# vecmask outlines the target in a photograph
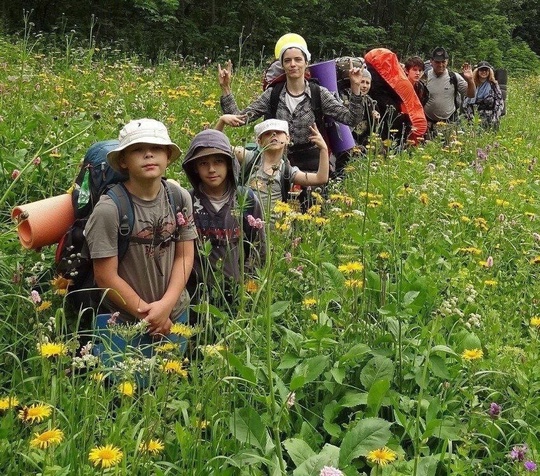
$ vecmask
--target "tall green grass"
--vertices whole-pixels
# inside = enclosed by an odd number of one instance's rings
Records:
[[[69,58],[60,49],[45,56],[34,54],[30,40],[17,46],[0,39],[0,178],[1,182],[0,311],[0,466],[2,474],[180,474],[215,475],[271,474],[318,475],[325,466],[339,468],[344,474],[425,475],[512,475],[525,473],[525,460],[538,460],[539,384],[538,374],[540,230],[538,211],[538,129],[536,123],[540,86],[538,78],[510,82],[508,112],[498,133],[480,133],[474,125],[445,133],[450,142],[435,141],[399,154],[385,153],[376,136],[366,157],[354,156],[344,181],[331,184],[328,197],[304,215],[284,206],[274,228],[268,228],[270,254],[266,268],[243,286],[239,308],[199,307],[207,318],[190,339],[189,363],[181,355],[165,354],[147,363],[152,386],[129,392],[101,379],[111,370],[99,365],[77,369],[73,355],[78,335],[64,333],[63,297],[51,284],[54,246],[36,252],[22,250],[9,215],[12,206],[63,193],[70,187],[86,149],[97,140],[114,137],[127,120],[147,116],[166,122],[175,141],[185,150],[194,134],[216,121],[219,114],[219,89],[214,65],[197,66],[171,62],[150,66],[112,51],[85,51],[70,44]],[[259,71],[236,71],[232,86],[241,105],[260,93]],[[111,469],[96,468],[88,459],[92,449],[113,444]],[[43,450],[33,440],[45,430],[61,430],[62,440]],[[49,405],[52,413],[41,421],[28,419],[33,404]],[[226,131],[234,144],[253,138],[250,127]],[[47,358],[39,344],[56,342],[61,355]],[[528,445],[523,461],[509,457],[515,445]],[[374,451],[384,447],[383,458],[396,461],[378,465]],[[186,185],[178,163],[169,172]],[[136,384],[133,373],[127,371],[120,380]],[[39,291],[42,303],[32,301],[31,290]]]

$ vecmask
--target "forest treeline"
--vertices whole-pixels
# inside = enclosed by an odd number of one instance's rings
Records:
[[[111,46],[119,50],[138,54],[152,61],[165,57],[198,61],[220,61],[230,58],[237,64],[262,64],[272,57],[275,41],[283,34],[292,31],[305,36],[315,61],[345,55],[361,56],[371,48],[383,46],[392,49],[401,57],[418,54],[426,58],[436,45],[448,48],[454,67],[465,61],[473,63],[485,59],[497,67],[504,67],[515,73],[540,70],[540,39],[537,34],[540,17],[540,0],[395,0],[219,0],[83,0],[76,2],[65,0],[0,0],[0,30],[6,35],[28,39],[35,35],[43,36],[45,45],[67,46],[76,39],[93,47]]]

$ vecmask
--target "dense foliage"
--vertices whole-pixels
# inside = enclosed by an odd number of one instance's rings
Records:
[[[441,128],[439,139],[398,154],[375,134],[366,156],[354,156],[344,181],[331,184],[330,195],[304,215],[282,204],[276,228],[269,228],[268,264],[254,280],[245,281],[238,309],[200,308],[208,315],[203,327],[178,330],[190,338],[189,361],[166,351],[149,362],[136,360],[153,384],[143,389],[132,367],[123,369],[120,380],[105,380],[110,370],[90,358],[74,357],[77,335],[66,330],[61,282],[51,284],[54,246],[34,251],[22,250],[10,214],[12,206],[64,193],[71,185],[85,150],[96,140],[114,137],[127,120],[146,116],[164,121],[184,151],[194,134],[215,121],[219,113],[216,69],[169,62],[150,67],[110,50],[97,52],[74,45],[62,52],[53,48],[48,56],[33,50],[33,37],[14,46],[0,38],[0,319],[0,474],[65,475],[116,474],[192,475],[423,475],[520,475],[535,470],[540,450],[540,362],[538,348],[540,336],[540,232],[538,206],[538,128],[536,118],[540,94],[538,77],[510,81],[508,111],[498,133],[482,133],[475,124],[457,130]],[[234,75],[233,88],[241,105],[260,91],[260,70],[242,69]],[[251,127],[226,130],[234,144],[253,139]],[[179,164],[174,164],[169,175],[184,181]]]
[[[237,65],[247,60],[256,64],[271,57],[275,41],[284,33],[292,31],[302,34],[307,40],[316,61],[340,55],[362,55],[373,47],[388,47],[403,57],[416,53],[426,57],[435,46],[445,46],[452,53],[452,61],[457,65],[464,61],[475,62],[486,58],[497,67],[505,67],[513,72],[538,70],[540,63],[533,51],[540,53],[537,37],[538,1],[495,0],[488,2],[481,0],[436,1],[432,0],[360,0],[356,1],[280,0],[269,2],[262,0],[197,0],[129,0],[80,2],[37,0],[24,0],[20,2],[1,2],[0,11],[5,33],[23,35],[29,30],[50,37],[47,45],[56,40],[58,48],[64,48],[76,38],[80,42],[86,40],[89,46],[112,46],[129,52],[133,51],[154,60],[160,57],[194,58],[198,61],[233,59]]]

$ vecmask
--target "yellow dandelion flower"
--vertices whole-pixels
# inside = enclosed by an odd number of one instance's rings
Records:
[[[95,381],[98,383],[99,383],[103,382],[105,378],[105,374],[102,372],[94,372],[96,373],[92,373],[90,377]]]
[[[315,217],[314,219],[314,223],[319,226],[323,226],[329,223],[329,219],[322,217]]]
[[[118,391],[123,395],[129,397],[133,397],[135,393],[136,387],[132,383],[128,381],[123,381],[125,382],[121,382],[118,386]]]
[[[178,346],[171,342],[167,342],[165,343],[160,345],[155,348],[156,353],[163,353],[172,352],[176,350]]]
[[[372,463],[382,466],[385,466],[397,459],[397,453],[386,447],[385,447],[371,451],[367,454],[367,460]]]
[[[540,317],[536,316],[530,319],[530,325],[535,327],[539,327],[540,329]]]
[[[467,254],[478,255],[482,253],[483,252],[479,249],[474,247],[467,247],[463,248],[459,248],[458,252],[459,251]]]
[[[274,207],[273,211],[276,213],[286,214],[291,213],[292,209],[290,205],[287,203],[279,201],[277,201]]]
[[[378,207],[383,203],[379,200],[372,200],[368,202],[367,207],[370,208],[374,208]]]
[[[39,313],[48,309],[52,306],[52,302],[50,301],[43,301],[36,309]]]
[[[491,286],[493,287],[497,285],[499,283],[495,280],[485,280],[484,283],[487,286]]]
[[[160,453],[164,450],[165,446],[163,442],[159,439],[150,439],[149,441],[143,442],[139,445],[139,450],[140,452],[149,454],[156,455]]]
[[[379,253],[378,257],[383,260],[388,260],[390,257],[390,253],[386,252],[383,252]]]
[[[463,209],[463,205],[459,202],[449,202],[448,205],[449,208],[454,209]]]
[[[537,256],[533,258],[530,260],[531,265],[532,264],[540,264],[540,256]]]
[[[4,397],[0,398],[0,411],[3,411],[11,409],[15,407],[19,404],[19,401],[17,397],[13,396],[6,396],[8,397]]]
[[[359,279],[347,279],[345,282],[345,286],[348,288],[355,289],[362,288],[363,286],[363,281]]]
[[[310,316],[311,320],[314,321],[318,321],[318,315],[314,313],[313,312]]]
[[[205,345],[200,347],[201,352],[202,352],[205,357],[220,357],[222,352],[226,350],[226,347],[222,345],[214,344],[216,345]]]
[[[30,446],[35,448],[46,449],[51,446],[58,444],[62,442],[64,438],[64,434],[61,429],[56,428],[54,429],[48,430],[41,433],[36,432],[34,435],[35,436],[30,442]]]
[[[317,304],[317,300],[313,298],[305,298],[303,301],[303,307],[308,308],[310,308],[316,305]]]
[[[199,429],[204,430],[207,428],[210,423],[208,420],[202,419],[204,420],[198,420],[196,421],[194,426]]]
[[[108,468],[116,465],[120,463],[123,457],[123,453],[119,448],[111,444],[104,446],[99,446],[91,450],[89,454],[89,461],[94,464],[95,467]]]
[[[339,271],[340,271],[345,274],[350,274],[355,272],[359,272],[363,271],[364,267],[361,262],[348,262],[348,263],[341,265],[338,267]]]
[[[162,371],[169,374],[176,374],[182,377],[187,378],[188,373],[186,369],[183,368],[183,363],[177,360],[165,360],[162,366]]]
[[[290,222],[286,221],[282,222],[276,222],[275,226],[276,228],[276,230],[284,232],[289,231],[291,227]]]
[[[500,199],[496,199],[496,205],[504,207],[506,207],[510,205],[510,202]]]
[[[183,337],[188,338],[192,337],[195,333],[195,331],[193,327],[182,323],[174,323],[171,327],[170,332],[171,334],[178,335]]]
[[[471,221],[472,220],[468,217],[464,215],[460,217],[460,221],[464,223],[470,223]]]
[[[427,205],[429,202],[429,196],[425,193],[421,193],[419,198],[420,202],[424,205]]]
[[[257,292],[259,288],[258,282],[252,279],[250,279],[245,282],[245,289],[248,293],[253,294]]]
[[[488,226],[487,222],[484,218],[480,217],[476,218],[475,217],[474,222],[475,226],[479,228],[483,231],[487,231],[488,230]]]
[[[41,356],[45,358],[51,358],[61,356],[67,354],[68,348],[64,343],[58,342],[59,343],[51,342],[47,342],[38,344],[38,350]]]
[[[483,351],[480,349],[477,348],[473,349],[466,349],[461,355],[462,359],[468,361],[477,360],[482,358],[483,356]]]
[[[52,412],[52,408],[48,405],[44,404],[34,404],[29,407],[25,407],[19,411],[18,417],[23,421],[28,423],[41,422],[46,418],[50,416]]]
[[[73,284],[72,280],[67,279],[61,276],[58,276],[51,280],[51,284],[55,290],[55,294],[60,295],[64,295],[66,294],[69,287],[69,286]]]

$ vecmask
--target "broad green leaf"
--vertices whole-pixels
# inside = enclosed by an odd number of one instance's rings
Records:
[[[283,445],[294,464],[298,467],[308,459],[316,454],[309,445],[303,439],[295,438],[291,438],[284,441]]]
[[[356,391],[352,392],[347,392],[342,398],[339,403],[343,407],[349,408],[367,404],[367,400],[368,394],[364,392]]]
[[[344,467],[350,464],[356,458],[367,455],[368,452],[385,446],[388,442],[391,436],[390,428],[391,423],[385,420],[378,418],[369,418],[361,420],[344,435],[340,450],[340,458],[339,463],[340,467]]]
[[[417,291],[410,291],[405,294],[405,295],[402,303],[404,307],[407,307],[411,305],[421,292]]]
[[[368,407],[369,411],[366,416],[376,416],[382,404],[382,402],[388,391],[390,387],[390,380],[379,380],[374,382],[370,389],[368,393],[367,402]]]
[[[330,279],[331,282],[336,288],[344,286],[345,279],[343,275],[334,264],[327,262],[323,262],[322,266],[325,271]]]
[[[433,347],[432,347],[430,352],[432,353],[437,352],[444,352],[452,355],[457,356],[456,352],[452,349],[449,347],[445,345],[437,345]]]
[[[356,344],[338,359],[340,363],[347,363],[351,361],[356,361],[360,359],[364,354],[369,353],[371,349],[368,345],[364,344]]]
[[[429,357],[430,367],[434,375],[439,378],[447,380],[450,379],[450,374],[447,368],[445,360],[441,357],[437,355],[430,355]]]
[[[287,301],[280,301],[273,303],[270,307],[270,314],[272,318],[278,317],[279,316],[285,312],[285,311],[289,306],[289,302]]]
[[[342,384],[346,374],[345,369],[339,367],[335,367],[330,370],[332,376],[337,383]]]
[[[254,369],[244,364],[236,355],[231,352],[227,352],[223,354],[230,366],[237,370],[241,377],[251,383],[255,384],[257,383],[256,374]]]
[[[362,370],[360,376],[360,380],[363,385],[368,391],[376,380],[385,380],[392,381],[394,372],[394,364],[389,358],[381,356],[376,356],[369,360]]]
[[[308,359],[300,363],[294,370],[290,386],[292,392],[300,388],[306,384],[313,381],[323,373],[329,361],[329,357],[324,355],[320,355]]]
[[[305,461],[293,471],[293,476],[319,476],[321,469],[325,466],[332,466],[337,467],[338,465],[340,450],[338,447],[328,444],[326,444],[320,453],[312,456]]]
[[[258,412],[250,406],[235,410],[230,419],[230,430],[232,435],[238,440],[243,443],[249,444],[254,446],[262,452],[264,452],[266,448],[268,437],[267,431]]]

